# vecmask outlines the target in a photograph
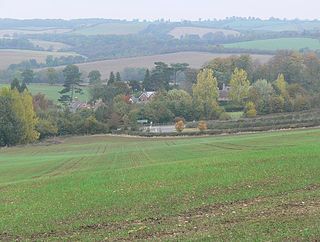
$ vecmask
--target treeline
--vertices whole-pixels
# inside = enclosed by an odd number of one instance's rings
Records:
[[[53,69],[52,67],[67,65],[73,64],[84,63],[86,60],[86,58],[76,55],[78,56],[60,56],[62,57],[47,56],[45,63],[39,63],[36,59],[32,59],[24,61],[18,64],[11,64],[6,70],[0,71],[0,81],[6,82],[8,80],[13,80],[14,78],[18,78],[23,79],[23,73],[27,71],[33,74],[29,76],[29,80],[26,81],[29,83],[42,83],[57,84],[61,84],[65,81],[62,72],[63,71]],[[33,71],[33,69],[38,69],[41,68],[49,68],[44,70],[38,71]]]
[[[205,68],[211,68],[218,80],[220,88],[223,84],[228,85],[233,71],[237,68],[245,70],[248,76],[248,80],[252,83],[260,79],[265,79],[271,81],[276,80],[279,74],[283,74],[286,80],[290,84],[298,84],[308,91],[312,93],[318,92],[320,89],[320,82],[319,78],[320,74],[320,60],[318,54],[319,53],[307,51],[305,53],[301,53],[293,51],[278,51],[277,54],[264,64],[252,59],[249,55],[243,55],[239,57],[235,56],[226,58],[216,58],[208,63]]]
[[[36,46],[26,38],[0,38],[0,49],[16,49],[35,50],[43,50],[43,48]]]
[[[242,36],[225,35],[222,32],[214,34],[208,34],[201,38],[197,35],[190,35],[180,39],[176,39],[171,36],[167,35],[141,34],[119,36],[115,35],[109,36],[99,35],[95,36],[73,35],[42,35],[32,36],[35,38],[42,39],[48,41],[55,41],[62,42],[71,46],[70,50],[88,57],[89,60],[95,60],[112,59],[126,57],[131,57],[179,52],[186,51],[198,51],[218,53],[243,53],[243,50],[238,49],[226,49],[221,46],[223,44],[256,39],[255,36],[246,37]],[[274,54],[274,51],[251,50],[252,53],[269,54]]]
[[[51,55],[48,55],[45,61],[45,63],[38,63],[37,60],[33,59],[23,61],[17,64],[12,64],[8,67],[7,71],[11,71],[18,70],[16,71],[27,69],[32,69],[50,67],[54,67],[63,65],[76,64],[82,63],[86,61],[86,58],[82,56],[77,55],[73,56],[63,56],[55,57]]]

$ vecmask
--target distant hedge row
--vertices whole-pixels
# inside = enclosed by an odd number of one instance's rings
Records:
[[[186,132],[178,133],[174,132],[170,133],[157,133],[135,132],[129,132],[126,134],[148,137],[173,136],[187,136],[208,135],[229,134],[243,132],[252,132],[265,131],[287,129],[291,129],[307,127],[313,127],[320,126],[320,110],[310,110],[312,111],[298,112],[296,113],[268,115],[250,119],[246,118],[241,119],[237,121],[208,121],[208,130],[201,132],[200,131],[194,132]],[[186,128],[197,128],[198,122],[191,123],[187,123]]]

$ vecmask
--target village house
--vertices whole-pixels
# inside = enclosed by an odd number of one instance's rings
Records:
[[[156,92],[143,92],[139,97],[139,101],[142,102],[147,102],[149,101],[155,96]]]
[[[226,86],[224,83],[223,86],[221,90],[219,90],[219,94],[218,101],[226,102],[231,100],[229,98],[230,86]]]
[[[99,107],[103,105],[103,101],[100,99],[93,104],[89,104],[91,103],[84,102],[77,100],[76,100],[71,103],[70,102],[69,108],[71,112],[75,112],[79,110],[94,110],[94,111],[98,109]]]

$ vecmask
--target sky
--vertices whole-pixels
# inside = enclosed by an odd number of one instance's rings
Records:
[[[293,19],[295,18],[306,19],[320,19],[319,9],[320,5],[320,0],[155,0],[58,0],[0,0],[0,18],[7,18],[30,19],[36,18],[55,19],[96,18],[119,19],[144,19],[153,20],[162,18],[166,20],[186,20],[211,19],[221,19],[232,16],[269,18],[270,17]]]

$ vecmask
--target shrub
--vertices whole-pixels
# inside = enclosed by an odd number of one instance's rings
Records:
[[[222,112],[219,117],[219,120],[231,120],[231,116],[227,113],[226,112]]]
[[[204,121],[200,121],[198,124],[198,129],[202,132],[203,132],[208,129],[207,123]]]
[[[185,125],[183,121],[181,120],[177,122],[176,121],[175,127],[177,131],[177,132],[181,133],[185,127]]]
[[[257,113],[255,104],[252,102],[247,102],[245,109],[245,115],[246,117],[251,118],[256,117]]]

